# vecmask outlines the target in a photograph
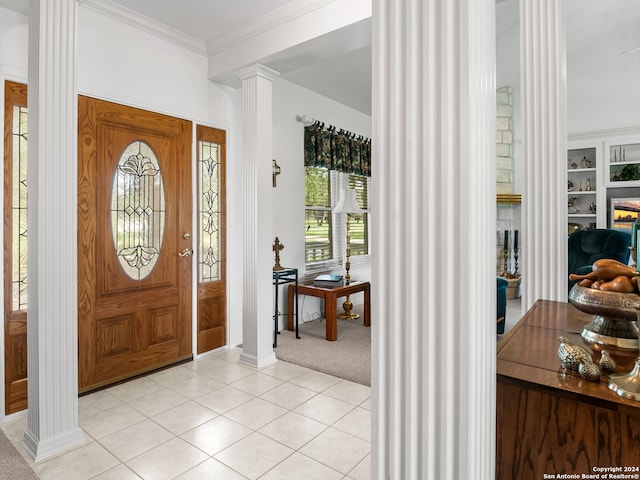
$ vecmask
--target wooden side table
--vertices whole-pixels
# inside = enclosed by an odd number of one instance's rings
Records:
[[[352,294],[359,292],[364,292],[364,303],[363,322],[366,327],[370,326],[370,283],[356,281],[344,286],[332,288],[323,288],[310,285],[298,285],[298,294],[316,297],[324,299],[325,303],[326,329],[326,340],[331,341],[337,340],[337,299]],[[291,312],[294,306],[295,290],[294,285],[289,285],[288,290],[288,308]],[[289,316],[288,326],[288,330],[293,330],[293,319]]]

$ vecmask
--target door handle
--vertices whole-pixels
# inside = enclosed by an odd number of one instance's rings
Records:
[[[177,254],[181,257],[187,257],[191,256],[193,252],[188,248],[186,248]]]

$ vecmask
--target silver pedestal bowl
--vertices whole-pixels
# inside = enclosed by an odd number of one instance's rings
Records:
[[[588,314],[595,315],[594,319],[584,328],[581,334],[584,340],[599,349],[608,348],[637,351],[639,347],[638,336],[632,322],[636,321],[637,313],[636,304],[640,305],[640,295],[633,293],[624,293],[598,290],[580,286],[576,283],[569,292],[569,302],[579,310]]]
[[[569,301],[577,308],[585,313],[596,315],[595,319],[584,328],[581,334],[584,340],[592,345],[596,349],[611,348],[621,351],[639,351],[640,329],[637,322],[640,317],[640,295],[603,291],[574,285],[569,294]],[[637,401],[640,400],[640,355],[631,372],[624,374],[613,374],[609,376],[608,387],[620,396]]]

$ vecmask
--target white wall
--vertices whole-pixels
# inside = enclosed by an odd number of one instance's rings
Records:
[[[28,18],[25,16],[10,10],[0,7],[0,77],[3,82],[7,79],[18,81],[26,82],[27,68],[27,50],[28,28]]]
[[[371,137],[371,117],[341,104],[279,78],[274,84],[273,100],[274,110],[274,156],[283,171],[277,178],[277,187],[273,189],[274,199],[273,233],[270,242],[277,236],[285,246],[280,259],[283,266],[298,268],[300,278],[305,274],[304,243],[304,227],[305,223],[304,200],[304,165],[303,161],[304,143],[304,125],[296,118],[306,114],[318,120],[369,138]],[[304,309],[299,316],[301,320],[317,316],[320,311],[320,304],[318,300],[310,297],[300,297],[300,305],[304,304]],[[351,276],[355,280],[370,280],[370,262],[362,263],[352,256]],[[350,298],[355,305],[362,302],[361,293]],[[286,311],[286,300],[283,307],[280,311]],[[286,299],[281,293],[278,297]]]
[[[640,36],[636,25],[640,17],[640,3],[627,0],[610,0],[601,4],[579,0],[565,0],[567,32],[567,125],[569,134],[638,127],[640,123],[640,89],[637,81],[640,74],[640,51],[621,56],[624,47],[640,47]],[[499,34],[497,40],[497,83],[499,87],[509,85],[514,88],[514,102],[516,116],[519,120],[519,88],[520,79],[518,5],[518,0],[506,0],[496,4],[497,27]]]

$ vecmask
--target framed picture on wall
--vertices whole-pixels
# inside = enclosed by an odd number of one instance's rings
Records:
[[[640,216],[640,198],[615,198],[611,199],[611,207],[610,228],[631,233],[632,229],[632,226]]]

